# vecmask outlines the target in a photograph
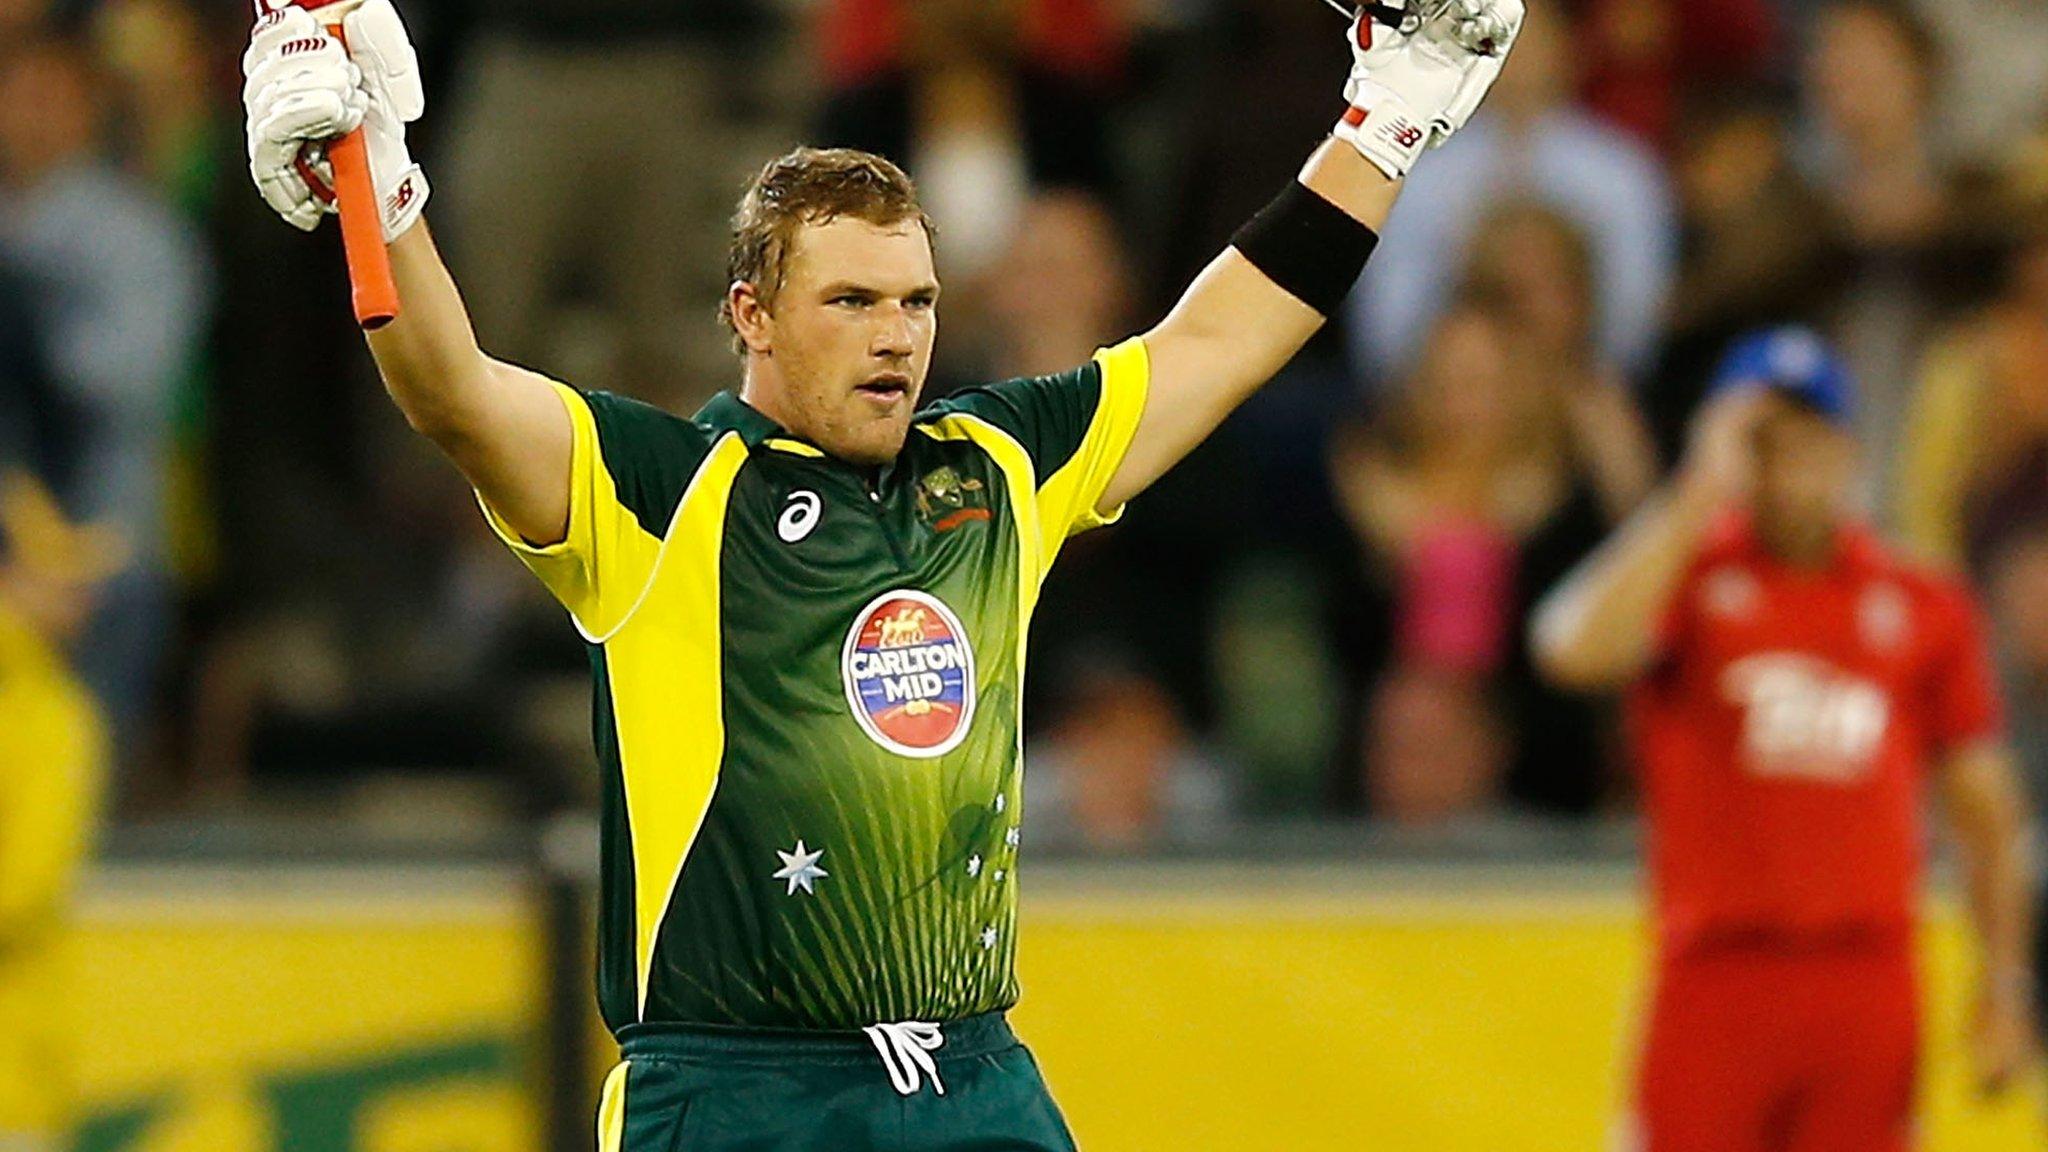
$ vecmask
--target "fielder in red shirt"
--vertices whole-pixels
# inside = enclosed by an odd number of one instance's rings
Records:
[[[1983,630],[1963,584],[1898,560],[1850,512],[1858,468],[1847,371],[1813,333],[1787,328],[1740,341],[1724,365],[1675,482],[1543,604],[1535,623],[1537,656],[1551,677],[1580,689],[1630,685],[1630,720],[1649,824],[1649,872],[1659,936],[1656,991],[1637,1083],[1637,1122],[1644,1152],[1891,1152],[1911,1146],[1919,1003],[1912,942],[1921,885],[1926,787],[1933,784],[1960,850],[1982,955],[1982,978],[1969,1041],[1983,1088],[2000,1090],[2033,1054],[2024,801],[2002,733],[2000,707]]]

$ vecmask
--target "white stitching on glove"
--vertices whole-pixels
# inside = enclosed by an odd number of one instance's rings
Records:
[[[1523,0],[1451,0],[1412,33],[1405,33],[1375,23],[1363,13],[1349,31],[1355,64],[1344,92],[1350,108],[1333,133],[1351,144],[1391,179],[1402,180],[1425,149],[1440,146],[1469,120],[1498,76],[1524,19]]]
[[[405,143],[405,125],[419,119],[425,111],[425,96],[417,56],[400,16],[390,0],[369,0],[344,18],[343,25],[351,57],[360,68],[369,100],[364,125],[370,169],[377,193],[387,242],[397,239],[418,220],[431,190],[420,167],[412,161]]]
[[[244,59],[244,99],[251,174],[266,202],[292,225],[310,232],[334,209],[331,171],[325,143],[362,126],[386,241],[396,240],[421,216],[430,188],[405,146],[404,125],[420,117],[425,104],[416,55],[391,0],[370,0],[343,19],[347,49],[304,9],[287,6],[258,20]]]
[[[243,60],[247,147],[251,174],[263,199],[288,222],[303,231],[312,231],[331,208],[309,184],[301,156],[318,157],[321,142],[346,134],[362,123],[367,105],[359,70],[339,43],[304,9],[288,8],[269,13],[257,22]]]

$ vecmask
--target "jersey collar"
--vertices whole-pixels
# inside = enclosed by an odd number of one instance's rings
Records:
[[[1860,572],[1885,567],[1887,554],[1877,533],[1865,523],[1854,519],[1845,519],[1837,528],[1833,553],[1826,565],[1816,571],[1823,573]],[[1731,517],[1723,529],[1735,542],[1741,552],[1755,562],[1778,566],[1783,566],[1765,547],[1751,517],[1746,512]]]
[[[728,431],[737,433],[750,451],[763,448],[811,458],[831,461],[850,468],[854,467],[836,459],[817,446],[788,432],[773,419],[746,402],[733,391],[725,390],[715,394],[696,415],[695,421],[722,433]],[[874,485],[885,485],[895,473],[897,464],[893,462],[872,472]]]
[[[721,432],[730,431],[737,432],[750,449],[758,448],[772,439],[789,439],[788,435],[774,420],[747,403],[730,390],[719,392],[700,410],[695,419]]]

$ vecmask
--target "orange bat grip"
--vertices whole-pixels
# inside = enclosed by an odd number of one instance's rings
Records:
[[[365,142],[361,128],[330,144],[328,155],[332,166],[346,260],[352,283],[352,299],[356,319],[365,332],[379,329],[394,320],[399,312],[399,296],[384,238],[381,213],[370,172]],[[338,38],[343,37],[340,25],[329,29]]]

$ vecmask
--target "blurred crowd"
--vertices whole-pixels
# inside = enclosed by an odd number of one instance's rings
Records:
[[[1114,529],[1076,542],[1041,603],[1031,689],[1033,818],[1045,838],[1109,851],[1204,841],[1248,820],[1309,815],[1434,827],[1507,815],[1625,815],[1631,796],[1609,700],[1564,696],[1533,675],[1524,633],[1531,606],[1661,482],[1723,347],[1758,325],[1808,322],[1842,346],[1859,378],[1869,517],[1904,546],[1973,577],[1996,621],[2023,753],[2048,782],[2048,6],[2014,0],[1540,0],[1496,94],[1470,127],[1419,165],[1367,275],[1338,323]],[[238,94],[248,11],[230,0],[0,0],[0,468],[40,479],[72,520],[117,540],[123,563],[79,586],[65,641],[108,721],[124,810],[136,817],[464,780],[511,805],[553,805],[587,787],[587,676],[579,643],[535,585],[491,543],[466,490],[389,408],[353,328],[334,229],[306,237],[273,220],[245,183]],[[431,215],[488,349],[571,380],[691,411],[737,372],[714,319],[730,205],[751,169],[796,141],[871,147],[907,163],[940,225],[947,326],[931,388],[1062,369],[1150,321],[1287,178],[1334,121],[1348,56],[1333,13],[1302,0],[419,0],[406,7],[431,86],[416,151],[437,183]]]

